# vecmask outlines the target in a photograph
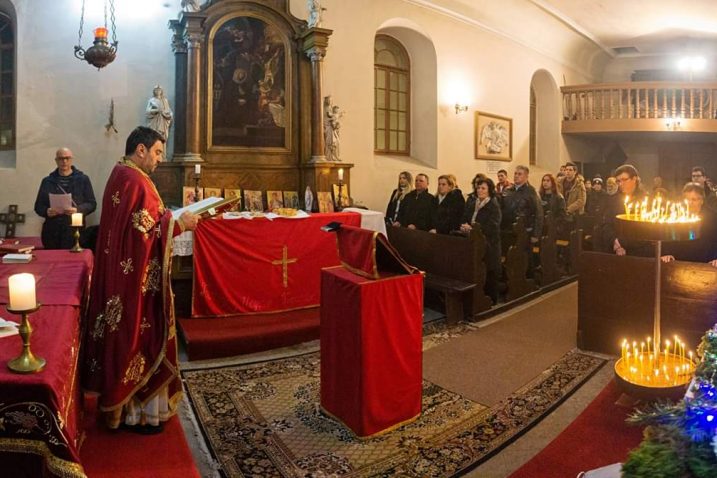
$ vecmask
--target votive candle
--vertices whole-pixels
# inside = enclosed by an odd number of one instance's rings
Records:
[[[20,311],[34,309],[37,305],[36,298],[35,279],[34,275],[27,273],[12,274],[8,279],[9,297],[9,309]]]

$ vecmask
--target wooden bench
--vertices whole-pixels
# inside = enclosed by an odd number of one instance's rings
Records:
[[[447,321],[452,324],[467,318],[471,318],[477,314],[490,308],[492,303],[489,297],[485,295],[484,290],[486,275],[486,268],[483,260],[486,248],[485,238],[479,228],[475,228],[469,237],[428,233],[424,231],[403,228],[389,227],[387,231],[388,239],[406,261],[426,273],[425,286],[427,290],[433,290],[442,294],[445,302]]]
[[[473,290],[477,284],[439,276],[431,273],[426,273],[424,277],[424,287],[444,294],[446,311],[446,319],[449,324],[456,324],[465,317],[464,306],[464,297],[466,293]]]

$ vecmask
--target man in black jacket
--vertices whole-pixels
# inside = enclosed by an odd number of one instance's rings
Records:
[[[427,175],[421,173],[416,175],[415,182],[415,189],[406,195],[399,211],[398,221],[402,227],[427,231],[434,228],[436,209],[436,205],[434,201],[434,196],[428,192],[428,185],[429,181]]]
[[[526,229],[529,234],[531,243],[538,243],[542,233],[543,217],[543,211],[541,202],[537,193],[533,186],[529,184],[528,180],[529,176],[529,168],[522,165],[516,167],[514,174],[514,184],[505,190],[502,203],[502,221],[501,228],[508,230],[512,230],[512,226],[519,217],[524,217]]]
[[[91,183],[88,177],[72,165],[73,153],[67,148],[61,148],[56,151],[55,160],[57,167],[51,174],[43,179],[39,189],[34,208],[37,214],[45,218],[42,230],[42,244],[47,249],[70,249],[74,243],[73,232],[71,226],[71,214],[78,212],[83,213],[83,218],[93,212],[96,208],[96,202]],[[63,210],[55,210],[50,205],[50,194],[70,194],[72,198],[72,206]]]

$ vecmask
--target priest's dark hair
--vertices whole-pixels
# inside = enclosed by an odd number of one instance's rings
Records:
[[[134,154],[139,144],[143,144],[148,150],[158,141],[165,143],[165,139],[163,135],[155,130],[144,126],[138,126],[131,132],[126,141],[125,154],[127,156]]]

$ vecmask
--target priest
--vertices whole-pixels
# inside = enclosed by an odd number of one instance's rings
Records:
[[[156,169],[164,154],[164,137],[150,128],[139,126],[131,133],[126,142],[125,157],[115,166],[105,187],[88,314],[84,335],[83,384],[87,390],[99,393],[99,408],[108,427],[114,429],[122,426],[141,433],[156,433],[161,431],[163,422],[173,415],[181,395],[181,385],[178,373],[176,334],[170,282],[171,238],[182,231],[195,229],[198,217],[186,211],[176,222],[170,211],[166,209],[149,175]]]

